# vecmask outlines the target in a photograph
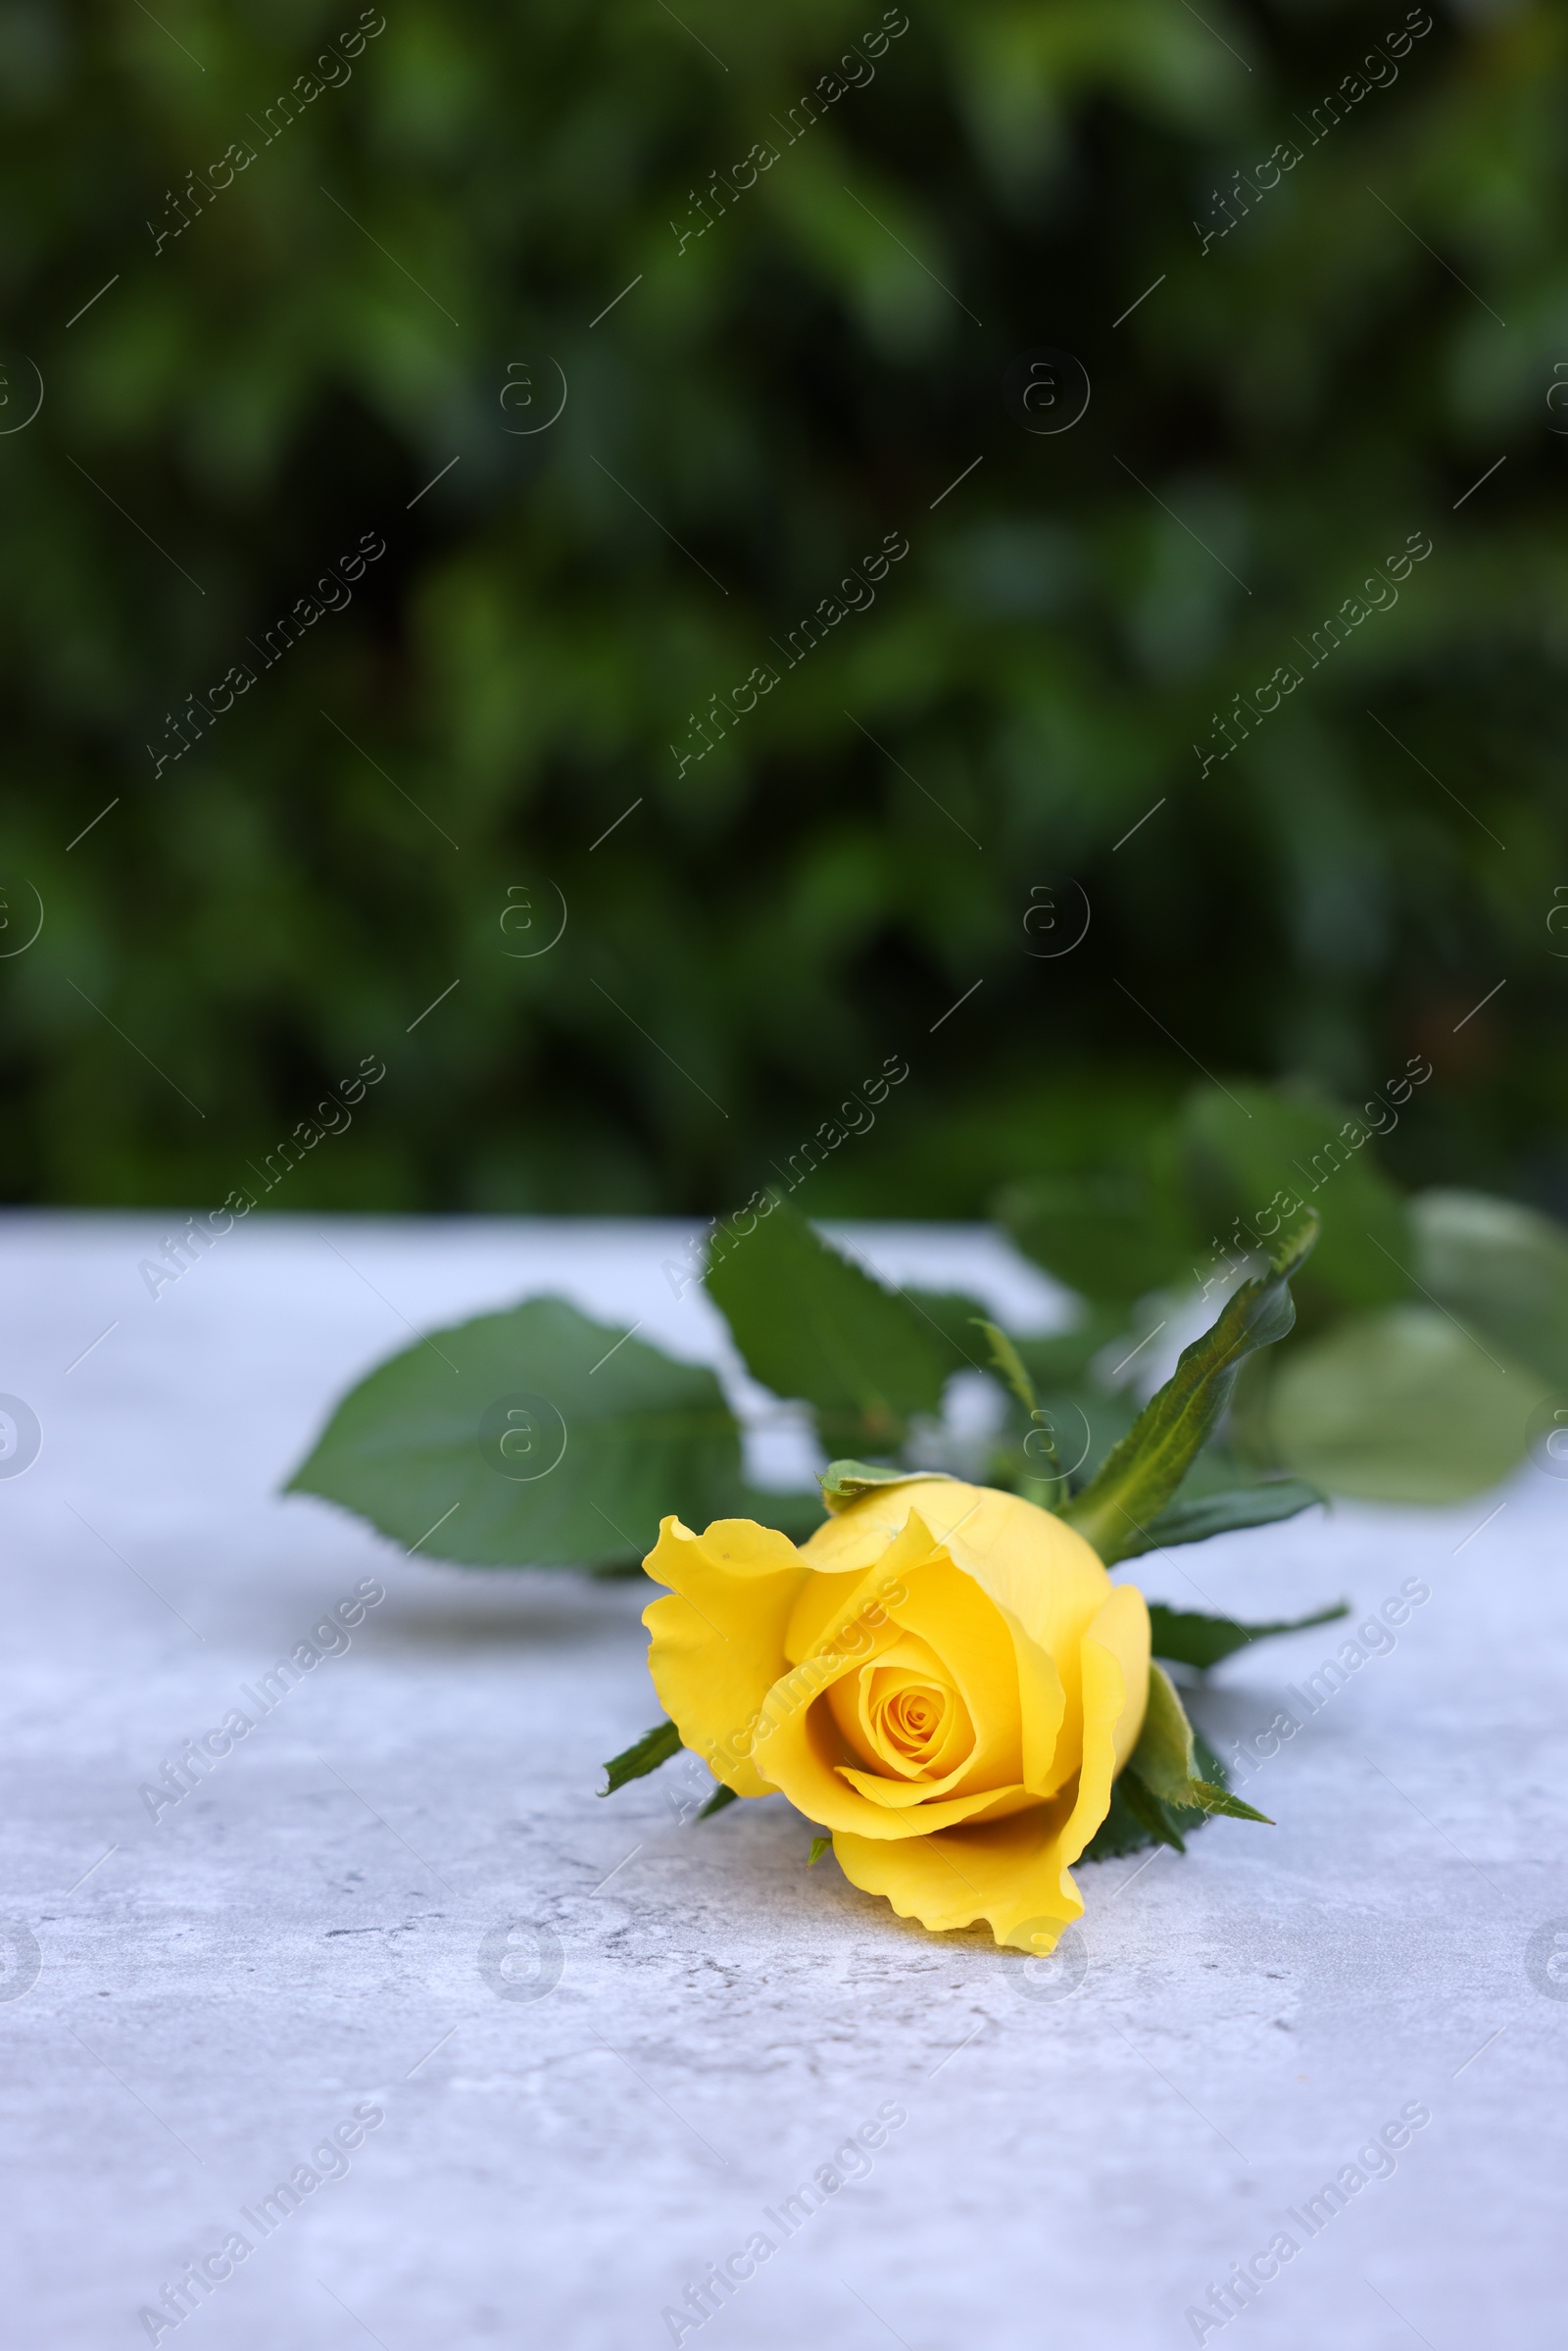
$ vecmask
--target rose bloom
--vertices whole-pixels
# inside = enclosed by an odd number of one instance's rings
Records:
[[[670,1516],[644,1567],[671,1591],[647,1608],[652,1680],[682,1740],[739,1796],[779,1792],[829,1832],[844,1876],[932,1931],[988,1922],[998,1942],[1045,1953],[1084,1907],[1069,1871],[1106,1815],[1113,1779],[1131,1754],[1144,1721],[1150,1663],[1149,1610],[1136,1588],[1113,1585],[1090,1543],[1054,1515],[1008,1493],[932,1477],[872,1488],[831,1518],[802,1546],[748,1519],[719,1520],[699,1536]]]

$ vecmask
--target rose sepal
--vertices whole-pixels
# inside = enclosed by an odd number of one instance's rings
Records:
[[[1149,1688],[1142,1732],[1120,1779],[1124,1799],[1154,1836],[1182,1849],[1180,1835],[1155,1825],[1152,1806],[1141,1802],[1146,1796],[1163,1805],[1208,1814],[1217,1813],[1265,1825],[1275,1825],[1272,1820],[1224,1788],[1196,1776],[1194,1731],[1172,1682],[1157,1662],[1150,1662]]]

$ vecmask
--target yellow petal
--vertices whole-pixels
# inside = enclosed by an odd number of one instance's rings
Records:
[[[745,1519],[717,1521],[699,1537],[671,1516],[662,1523],[659,1542],[644,1563],[647,1574],[673,1590],[645,1609],[643,1621],[653,1635],[648,1663],[657,1693],[687,1747],[708,1761],[714,1774],[738,1794],[760,1798],[772,1790],[749,1758],[758,1717],[768,1691],[786,1668],[784,1634],[807,1573],[787,1537]]]
[[[931,1931],[952,1931],[986,1919],[998,1942],[1045,1954],[1084,1906],[1069,1872],[1108,1810],[1111,1780],[1138,1738],[1147,1696],[1149,1639],[1147,1606],[1134,1587],[1113,1588],[1083,1638],[1081,1664],[1085,1758],[1074,1794],[987,1824],[956,1826],[898,1843],[835,1826],[834,1851],[850,1883],[888,1899],[901,1916],[916,1918]]]
[[[1037,1797],[1054,1797],[1071,1777],[1077,1765],[1081,1740],[1081,1671],[1063,1670],[1005,1608],[998,1610],[1011,1639],[1021,1732],[1021,1772],[1023,1783]],[[1071,1687],[1072,1720],[1069,1726],[1069,1683]]]
[[[1141,1735],[1147,1704],[1151,1646],[1151,1628],[1147,1602],[1136,1586],[1116,1586],[1091,1624],[1086,1640],[1113,1655],[1120,1669],[1123,1696],[1117,1703],[1106,1690],[1106,1702],[1112,1705],[1112,1780],[1127,1762]],[[1086,1696],[1086,1756],[1088,1751],[1091,1709]],[[1095,1716],[1096,1736],[1103,1732],[1103,1717]],[[1102,1809],[1093,1825],[1097,1828],[1104,1815]],[[1086,1690],[1088,1687],[1088,1661],[1085,1657]]]
[[[862,1771],[842,1761],[842,1739],[828,1709],[821,1703],[792,1717],[755,1753],[764,1772],[806,1817],[831,1831],[846,1830],[864,1839],[894,1838],[922,1842],[932,1834],[977,1817],[992,1817],[1034,1801],[1022,1785],[986,1788],[960,1795],[934,1796],[929,1789]]]
[[[877,1564],[874,1559],[849,1572],[831,1572],[818,1568],[803,1576],[801,1587],[785,1635],[785,1652],[791,1663],[797,1662],[820,1645],[825,1632],[844,1620],[844,1602],[865,1585],[866,1569]],[[803,1568],[811,1571],[813,1565],[803,1546],[798,1555]]]
[[[977,1579],[992,1597],[1022,1623],[1032,1639],[1054,1656],[1078,1641],[1088,1621],[1112,1588],[1102,1562],[1081,1536],[1058,1517],[1012,1494],[952,1480],[928,1479],[872,1489],[816,1530],[800,1550],[801,1563],[814,1574],[801,1601],[803,1612],[814,1606],[815,1578],[863,1573],[883,1557],[916,1516],[933,1542]]]
[[[945,1785],[890,1778],[883,1774],[847,1765],[839,1765],[840,1776],[868,1799],[888,1809],[908,1810],[932,1798],[933,1794],[941,1795],[949,1792]]]
[[[1083,1756],[1074,1803],[1062,1837],[1063,1885],[1078,1898],[1066,1866],[1077,1860],[1107,1814],[1113,1779],[1137,1742],[1147,1706],[1150,1652],[1150,1621],[1144,1596],[1134,1586],[1115,1587],[1087,1632],[1082,1646],[1082,1682],[1084,1716]]]
[[[895,1809],[881,1792],[874,1799],[858,1787],[854,1748],[841,1728],[826,1694],[833,1685],[862,1671],[863,1658],[831,1650],[831,1629],[822,1648],[789,1670],[766,1695],[753,1752],[754,1767],[806,1816],[831,1830],[856,1830],[864,1837],[914,1837],[1029,1797],[1021,1788],[994,1783],[966,1794],[931,1799],[926,1790],[913,1810]],[[877,1653],[899,1642],[899,1627],[888,1621],[871,1637]],[[909,1783],[885,1781],[881,1788],[908,1787]],[[854,1621],[853,1602],[843,1611],[846,1624]],[[863,1589],[872,1591],[877,1578],[867,1577]]]
[[[806,1815],[828,1828],[856,1828],[868,1837],[910,1837],[984,1813],[1015,1792],[1017,1772],[991,1775],[984,1786],[901,1813],[864,1794],[844,1777],[842,1767],[858,1765],[856,1741],[841,1727],[825,1694],[830,1688],[892,1650],[905,1636],[896,1620],[932,1553],[931,1538],[918,1516],[914,1515],[861,1574],[828,1574],[822,1581],[833,1588],[834,1611],[824,1622],[815,1586],[802,1594],[785,1645],[797,1650],[804,1621],[816,1622],[816,1642],[768,1691],[753,1753],[754,1766]],[[971,1602],[986,1609],[984,1595],[970,1591]]]
[[[1025,1627],[1031,1638],[1054,1657],[1078,1641],[1089,1619],[1111,1588],[1103,1564],[1084,1539],[1054,1514],[1004,1491],[936,1479],[872,1489],[814,1532],[801,1550],[802,1564],[823,1573],[864,1570],[880,1556],[916,1513],[933,1539]]]
[[[906,1634],[914,1636],[930,1648],[962,1699],[975,1733],[965,1776],[958,1784],[963,1792],[1019,1783],[1023,1777],[1018,1677],[1012,1641],[1002,1614],[975,1581],[960,1571],[927,1537],[926,1545],[935,1555],[903,1571],[900,1581],[905,1596],[890,1600],[891,1620]],[[912,1513],[900,1543],[906,1546],[923,1521]]]
[[[901,1561],[911,1560],[910,1536],[923,1525],[949,1563],[909,1581],[909,1597],[893,1608],[897,1622],[926,1638],[955,1675],[976,1729],[974,1773],[961,1784],[966,1791],[1020,1780],[1038,1797],[1054,1796],[1077,1771],[1082,1746],[1081,1643],[1085,1630],[1113,1589],[1096,1553],[1062,1521],[1016,1496],[946,1480],[873,1490],[811,1536],[800,1555],[819,1571],[805,1591],[791,1631],[792,1644],[808,1612],[821,1622],[823,1588],[841,1591],[846,1570],[880,1560],[890,1570],[896,1539]],[[1007,1632],[1008,1657],[980,1639],[978,1628],[999,1622]],[[974,1585],[996,1604],[997,1620],[971,1606]],[[994,1670],[979,1670],[980,1654],[994,1657]]]
[[[869,1772],[891,1775],[914,1787],[915,1797],[954,1788],[969,1763],[976,1742],[968,1711],[945,1665],[928,1644],[905,1633],[872,1663],[861,1664],[857,1674],[830,1685],[825,1698],[849,1745]],[[886,1711],[902,1692],[929,1690],[944,1721],[927,1742],[923,1760],[916,1764],[887,1732]]]
[[[930,1530],[940,1538],[956,1520],[971,1510],[984,1491],[957,1481],[931,1479],[871,1488],[842,1512],[828,1518],[800,1548],[803,1562],[821,1573],[863,1570],[879,1558],[906,1525],[911,1511],[917,1512]]]
[[[963,1809],[954,1808],[959,1823],[982,1824],[1040,1808],[1034,1794],[1020,1784],[985,1792],[977,1792],[963,1799]],[[908,1812],[906,1797],[910,1793],[906,1784],[878,1779],[842,1766],[840,1775],[883,1809]],[[927,1798],[925,1807],[916,1817],[908,1834],[918,1837],[946,1833],[944,1822],[952,1822],[953,1812],[945,1813],[941,1804]],[[852,1837],[864,1832],[851,1830]],[[917,1797],[926,1791],[914,1790]]]
[[[835,1830],[834,1854],[849,1881],[863,1890],[886,1898],[901,1917],[915,1919],[931,1932],[954,1931],[986,1919],[999,1945],[1013,1942],[1043,1954],[1053,1947],[1064,1926],[1082,1913],[1082,1903],[1064,1865],[1067,1801],[1038,1806],[992,1824],[961,1828],[895,1843]]]

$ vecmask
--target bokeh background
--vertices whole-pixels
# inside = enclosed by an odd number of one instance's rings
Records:
[[[4,1193],[19,1201],[216,1202],[368,1054],[387,1065],[349,1132],[312,1151],[271,1198],[287,1208],[713,1210],[742,1199],[890,1054],[911,1070],[881,1118],[815,1178],[811,1212],[976,1215],[1008,1179],[1088,1165],[1165,1115],[1203,1069],[1357,1095],[1422,1053],[1436,1064],[1383,1160],[1406,1183],[1462,1182],[1568,1208],[1562,745],[1568,638],[1568,258],[1563,245],[1568,14],[1545,6],[1448,10],[1310,146],[1311,114],[1404,9],[1167,0],[915,0],[867,77],[788,145],[789,111],[882,16],[875,4],[402,0],[286,125],[275,103],[360,17],[353,0],[95,5],[0,4],[1,661],[7,706],[0,850],[10,939],[36,943],[0,962]],[[1414,531],[1433,554],[1235,757],[1203,773],[1194,744]],[[909,555],[710,757],[679,766],[694,712],[732,688],[891,531]],[[1002,397],[1008,365],[1045,345],[1078,356],[1094,396],[1070,431],[1026,432]],[[268,669],[249,649],[366,533],[386,545],[353,592]],[[171,720],[241,660],[258,681],[174,762]],[[1078,904],[1093,919],[1071,954],[1043,955],[1039,909]],[[732,202],[715,188],[760,140],[780,159]],[[1303,160],[1261,198],[1255,169],[1289,136]],[[236,141],[255,159],[215,186]]]

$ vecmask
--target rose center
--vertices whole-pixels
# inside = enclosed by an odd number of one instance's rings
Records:
[[[916,1770],[926,1764],[945,1737],[952,1719],[953,1693],[937,1684],[915,1682],[897,1689],[872,1703],[872,1717],[884,1747]]]
[[[936,1786],[947,1784],[966,1768],[975,1748],[975,1734],[966,1698],[939,1653],[921,1638],[906,1633],[880,1656],[834,1683],[826,1697],[843,1747],[842,1762],[888,1780]]]

